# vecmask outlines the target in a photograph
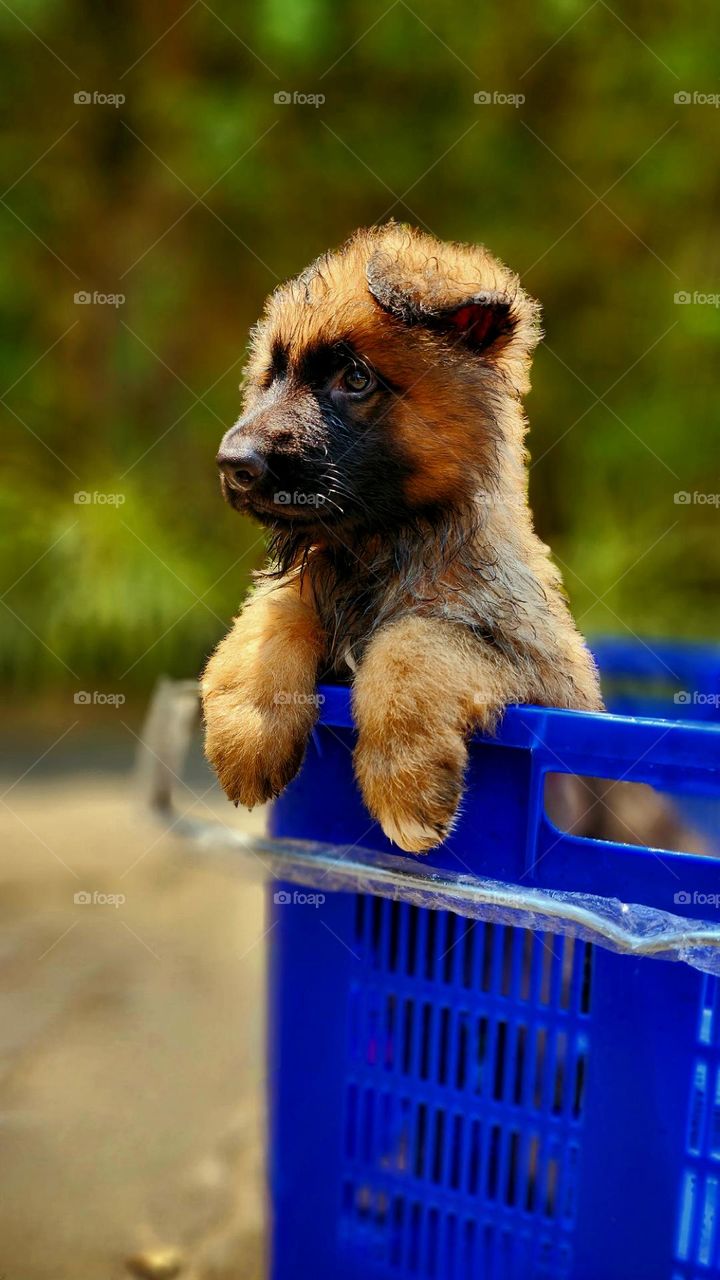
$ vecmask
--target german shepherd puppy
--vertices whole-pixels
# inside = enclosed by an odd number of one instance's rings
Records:
[[[440,242],[408,226],[392,224],[360,231],[272,294],[253,333],[242,415],[222,440],[218,458],[223,496],[235,509],[252,515],[270,529],[271,561],[234,625],[210,659],[202,679],[207,753],[229,798],[249,808],[276,795],[298,772],[317,713],[316,685],[320,678],[350,681],[358,736],[353,765],[368,809],[390,839],[406,851],[424,853],[445,840],[458,813],[471,731],[492,731],[508,703],[525,702],[565,708],[601,709],[597,669],[568,611],[560,577],[534,527],[528,503],[523,396],[528,390],[531,354],[540,337],[538,304],[524,293],[516,276],[482,247]]]

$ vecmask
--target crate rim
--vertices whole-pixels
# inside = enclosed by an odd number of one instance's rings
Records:
[[[545,772],[575,773],[618,780],[657,782],[661,773],[682,790],[690,780],[697,781],[700,789],[715,794],[720,786],[720,723],[696,722],[690,719],[634,716],[514,704],[506,707],[495,734],[474,733],[471,742],[531,751],[538,768]],[[319,724],[333,728],[355,730],[350,686],[324,683],[318,686]],[[598,772],[598,763],[603,764],[603,773]]]

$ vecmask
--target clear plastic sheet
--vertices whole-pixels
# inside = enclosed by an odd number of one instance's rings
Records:
[[[422,869],[415,862],[401,856],[384,855],[364,848],[251,836],[216,823],[186,818],[175,824],[175,830],[192,839],[192,844],[206,851],[247,856],[248,868],[265,877],[296,883],[317,893],[340,891],[366,892],[423,907],[448,910],[464,917],[576,937],[625,955],[682,961],[703,972],[720,975],[720,926],[709,922],[699,922],[640,905],[585,894],[526,888],[493,880]]]

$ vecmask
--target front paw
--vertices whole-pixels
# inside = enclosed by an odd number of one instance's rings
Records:
[[[413,741],[373,740],[361,734],[354,758],[356,775],[368,810],[378,821],[388,839],[407,852],[425,853],[441,844],[452,830],[462,794],[464,773],[467,763],[467,749],[463,737],[458,732],[448,730],[436,736],[429,730]]]
[[[299,771],[315,716],[313,699],[302,705],[280,702],[269,706],[256,704],[240,693],[226,691],[218,695],[207,694],[204,699],[204,715],[206,727],[205,754],[217,773],[220,783],[229,799],[248,808],[264,803],[278,795]]]

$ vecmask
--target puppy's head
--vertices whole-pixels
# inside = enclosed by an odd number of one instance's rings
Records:
[[[468,501],[479,486],[491,484],[508,446],[519,444],[523,419],[517,402],[529,386],[529,358],[539,336],[539,308],[522,290],[516,277],[483,248],[443,243],[411,228],[393,224],[357,232],[340,250],[323,257],[271,295],[253,335],[242,417],[224,436],[218,457],[223,494],[236,509],[248,511],[271,527],[305,529],[309,537],[326,537],[342,528],[381,533],[409,519]]]

